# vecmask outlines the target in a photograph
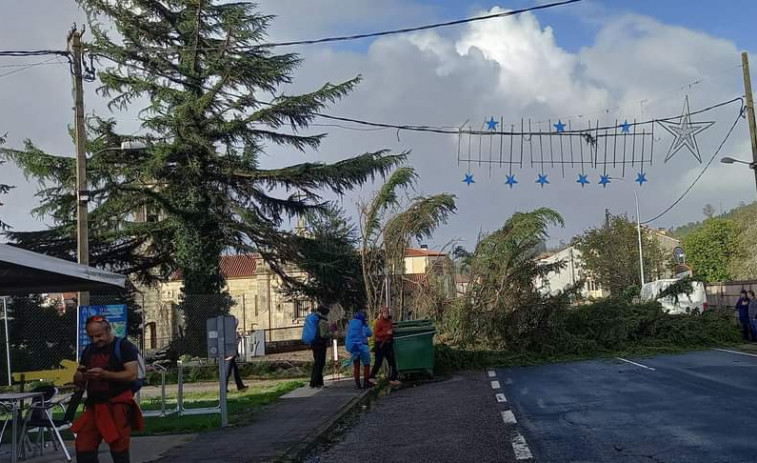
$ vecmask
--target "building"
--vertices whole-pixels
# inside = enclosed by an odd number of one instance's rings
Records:
[[[549,254],[543,254],[538,257],[538,262],[543,265],[552,264],[563,261],[564,267],[560,270],[555,272],[551,272],[544,277],[539,277],[535,283],[538,290],[543,294],[550,294],[554,295],[571,287],[582,280],[586,281],[581,290],[581,295],[585,298],[600,298],[608,296],[609,292],[601,288],[591,276],[585,271],[581,257],[581,252],[572,245],[560,251]]]
[[[547,264],[563,261],[565,265],[563,269],[557,272],[550,272],[546,277],[537,279],[536,286],[543,294],[555,294],[572,286],[578,281],[585,280],[585,284],[580,294],[585,298],[600,298],[609,296],[609,291],[604,289],[585,271],[580,251],[571,246],[554,253],[543,254],[537,258],[540,263]],[[680,241],[670,236],[663,230],[644,228],[645,232],[650,233],[658,242],[665,255],[669,257],[671,264],[673,261],[673,251],[681,245]],[[661,273],[660,278],[672,278],[679,272],[671,266],[671,268],[658,269]]]
[[[221,270],[226,279],[226,289],[234,302],[229,312],[239,320],[239,330],[244,333],[262,329],[266,331],[266,339],[270,341],[295,339],[300,336],[301,326],[314,304],[312,301],[290,299],[281,292],[282,282],[279,276],[256,254],[222,256]],[[171,280],[151,288],[141,288],[142,300],[145,316],[145,346],[148,351],[164,347],[178,336],[181,328],[181,317],[177,309],[183,283],[181,275],[176,273]],[[212,297],[190,296],[187,303],[193,304],[214,304]]]
[[[282,341],[300,339],[303,321],[316,303],[308,300],[292,300],[282,292],[282,279],[256,254],[222,256],[221,269],[226,279],[226,288],[234,303],[229,312],[239,320],[239,330],[246,333],[256,330],[266,330],[266,341]],[[145,347],[147,351],[162,348],[178,337],[181,329],[181,316],[177,309],[183,284],[181,276],[178,272],[168,281],[151,288],[141,288],[141,296],[138,300],[144,308],[145,318]],[[452,263],[447,254],[423,248],[419,249],[409,248],[406,253],[403,280],[403,301],[409,308],[413,300],[413,295],[428,287],[428,273],[450,276],[449,291],[454,294],[453,272],[446,273],[444,269],[451,268],[444,263]],[[212,297],[192,296],[187,303],[213,304]],[[289,268],[289,274],[294,277],[298,276],[297,268]]]

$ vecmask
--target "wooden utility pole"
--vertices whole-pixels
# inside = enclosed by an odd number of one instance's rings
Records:
[[[755,123],[755,113],[749,65],[748,54],[747,52],[742,52],[742,59],[744,82],[745,89],[746,107],[748,120],[752,154],[752,160],[753,164],[751,166],[755,176],[755,183],[757,186],[757,127]]]
[[[89,192],[87,187],[86,164],[86,134],[84,109],[82,61],[82,52],[81,31],[73,29],[69,36],[69,47],[72,54],[73,66],[73,83],[75,123],[76,157],[76,184],[77,206],[77,252],[78,264],[89,265],[88,226],[88,210]],[[89,292],[79,292],[77,297],[79,306],[89,305]]]

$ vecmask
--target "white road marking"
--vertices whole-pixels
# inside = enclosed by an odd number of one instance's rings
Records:
[[[507,402],[505,395],[502,393],[498,393],[495,395],[497,402],[502,403]]]
[[[655,371],[655,368],[649,367],[623,358],[617,357],[616,358],[616,359],[639,367],[647,369],[653,371]]]
[[[757,355],[749,353],[737,351],[730,350],[724,349],[714,348],[713,350],[730,353],[742,355],[746,356],[757,357]]]
[[[517,424],[517,421],[512,411],[510,410],[505,410],[507,411],[502,411],[501,414],[503,420],[505,424]]]
[[[493,380],[495,381],[491,381],[491,385],[492,389],[500,389],[501,387],[499,381]]]
[[[496,372],[492,370],[489,370],[488,372],[488,376],[490,377],[494,377],[496,376]]]
[[[513,438],[512,443],[513,449],[517,460],[523,460],[532,459],[533,456],[528,446],[524,437],[520,433],[516,433],[516,434]]]

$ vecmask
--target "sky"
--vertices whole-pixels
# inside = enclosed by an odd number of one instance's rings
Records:
[[[506,128],[531,119],[535,129],[554,133],[556,120],[574,127],[615,125],[617,121],[647,121],[681,116],[687,96],[693,112],[743,95],[741,51],[753,52],[754,34],[749,20],[757,15],[757,2],[743,0],[716,3],[702,0],[636,0],[632,2],[585,0],[580,3],[518,16],[408,34],[334,44],[290,47],[285,51],[299,53],[304,60],[291,85],[280,89],[287,94],[311,91],[326,82],[340,82],[359,75],[364,79],[354,93],[325,111],[332,115],[391,124],[459,127],[466,123],[478,131],[490,117],[504,121]],[[641,186],[634,182],[642,166],[613,167],[605,174],[616,180],[602,188],[598,183],[603,168],[567,166],[540,166],[538,158],[550,152],[536,149],[537,163],[513,167],[518,183],[511,188],[505,184],[508,165],[458,162],[459,150],[465,159],[468,141],[474,158],[490,159],[489,137],[461,138],[457,135],[374,129],[319,119],[311,131],[329,134],[319,150],[301,153],[268,146],[262,167],[277,167],[304,161],[332,162],[376,149],[410,150],[409,162],[421,176],[414,196],[449,192],[457,196],[458,212],[426,245],[441,248],[454,241],[472,248],[479,233],[497,229],[515,212],[549,206],[562,214],[567,226],[551,230],[550,247],[600,223],[606,210],[635,217],[634,191],[638,194],[641,220],[653,219],[674,203],[713,159],[697,184],[671,210],[649,224],[665,228],[701,219],[705,203],[726,210],[755,199],[754,177],[746,166],[720,164],[722,155],[750,159],[747,123],[742,118],[728,138],[729,127],[739,118],[739,102],[690,117],[693,122],[715,122],[695,137],[702,163],[685,148],[664,162],[675,137],[660,124],[647,124],[643,128],[655,126],[652,164],[643,166],[648,181]],[[299,40],[413,26],[534,6],[544,0],[479,1],[321,0],[304,9],[302,0],[259,0],[260,11],[277,16],[268,32],[270,41]],[[43,59],[0,58],[0,134],[8,132],[8,147],[20,147],[27,137],[52,154],[72,155],[74,148],[67,131],[73,119],[69,67],[56,59],[19,72],[16,65],[47,61]],[[9,0],[0,19],[0,50],[63,48],[71,23],[85,21],[75,2],[67,0]],[[9,162],[0,168],[0,182],[17,186],[5,199],[0,216],[17,230],[33,230],[46,226],[45,219],[31,216],[38,186],[29,181]],[[87,84],[85,99],[87,113],[116,118],[124,133],[139,132],[138,109],[111,115],[94,84]],[[347,212],[354,215],[357,201],[368,199],[378,186],[373,183],[339,200]],[[583,172],[591,183],[583,187],[575,181]],[[570,145],[557,137],[543,138],[562,145],[564,152]],[[546,173],[550,183],[540,187],[537,175]],[[470,173],[477,182],[468,186],[461,181]],[[490,148],[492,159],[498,159],[499,147]]]

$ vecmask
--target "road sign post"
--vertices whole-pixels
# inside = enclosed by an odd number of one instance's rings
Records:
[[[219,366],[219,391],[221,415],[221,426],[224,427],[228,426],[228,412],[226,388],[226,377],[227,373],[225,360],[227,356],[235,355],[237,347],[236,340],[236,321],[234,317],[230,316],[220,316],[206,320],[208,357],[217,358]]]

